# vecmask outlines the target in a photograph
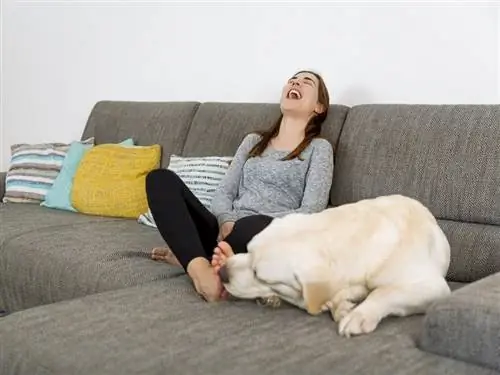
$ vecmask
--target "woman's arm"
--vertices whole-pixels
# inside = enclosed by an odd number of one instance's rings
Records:
[[[243,167],[250,151],[260,138],[260,136],[256,134],[248,134],[238,148],[225,176],[214,195],[211,205],[211,210],[218,220],[219,226],[225,222],[237,220],[233,208],[233,201],[237,195],[240,181],[242,175]]]
[[[334,166],[333,149],[330,143],[323,139],[318,139],[312,152],[309,169],[306,178],[303,197],[299,208],[275,214],[278,216],[282,216],[293,213],[310,213],[319,212],[323,210],[327,207],[329,200],[333,177]]]

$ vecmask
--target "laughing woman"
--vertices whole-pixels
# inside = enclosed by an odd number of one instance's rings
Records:
[[[298,212],[307,213],[319,212],[327,207],[333,174],[333,152],[331,144],[320,136],[322,125],[327,116],[329,105],[329,94],[322,77],[314,72],[300,71],[290,78],[283,88],[280,104],[282,114],[276,124],[267,131],[247,135],[238,148],[227,173],[214,197],[210,211],[201,203],[174,172],[161,168],[149,173],[146,180],[146,190],[150,209],[159,231],[171,250],[157,248],[153,252],[153,258],[182,266],[190,277],[197,292],[208,301],[215,301],[223,297],[223,288],[218,272],[225,258],[239,252],[245,252],[249,241],[275,218]]]

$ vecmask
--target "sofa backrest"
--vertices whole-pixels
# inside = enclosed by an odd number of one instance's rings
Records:
[[[162,167],[168,166],[170,155],[174,154],[188,156],[233,155],[245,135],[252,131],[266,129],[276,121],[280,113],[279,105],[272,103],[211,103],[185,102],[142,102],[100,101],[93,107],[81,139],[94,136],[96,144],[120,142],[131,136],[137,145],[149,145],[158,142],[162,147]],[[349,107],[333,104],[329,109],[329,114],[323,126],[322,135],[336,146]]]
[[[470,281],[500,270],[500,215],[500,105],[387,105],[378,104],[356,106],[350,109],[339,140],[331,197],[332,205],[338,205],[387,194],[400,193],[417,199],[428,207],[439,220],[452,245],[452,256],[449,277],[457,281]],[[458,226],[451,223],[463,223]]]
[[[340,204],[385,194],[400,193],[416,198],[429,207],[437,218],[468,222],[500,225],[500,148],[498,143],[500,139],[500,105],[362,105],[351,108],[344,126],[337,152],[334,184],[331,197],[333,203]]]
[[[245,135],[253,131],[266,129],[273,125],[280,116],[280,108],[278,104],[251,103],[202,103],[198,109],[195,115],[188,134],[183,151],[183,156],[205,156],[209,155],[224,156],[233,155]],[[348,111],[348,107],[340,105],[330,105],[328,116],[322,128],[322,135],[334,145],[336,144]]]
[[[81,139],[94,136],[96,144],[120,142],[131,136],[137,145],[161,144],[162,148],[162,158],[161,165],[164,167],[168,165],[170,155],[181,153],[194,115],[200,103],[195,102],[136,102],[114,101],[101,101],[96,104],[92,110]]]

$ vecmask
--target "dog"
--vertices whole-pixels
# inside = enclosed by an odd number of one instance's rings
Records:
[[[430,304],[449,295],[451,291],[445,279],[450,264],[450,246],[447,238],[429,209],[415,199],[401,195],[386,195],[326,209],[317,213],[295,213],[273,220],[270,225],[251,240],[247,247],[249,253],[240,253],[228,258],[223,268],[224,273],[223,284],[231,296],[242,299],[258,299],[271,301],[275,306],[277,300],[283,300],[314,315],[330,312],[341,336],[349,337],[373,332],[384,318],[390,316],[406,316],[424,313]]]

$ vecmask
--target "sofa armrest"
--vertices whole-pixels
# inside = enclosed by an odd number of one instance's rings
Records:
[[[468,285],[452,293],[450,297],[440,301],[431,306],[425,316],[423,329],[418,346],[423,350],[435,354],[441,355],[476,364],[500,371],[500,272]]]
[[[0,202],[1,202],[4,196],[5,192],[5,181],[7,172],[0,172]]]

